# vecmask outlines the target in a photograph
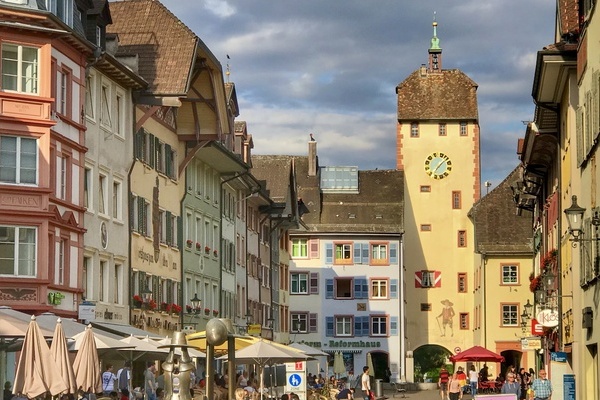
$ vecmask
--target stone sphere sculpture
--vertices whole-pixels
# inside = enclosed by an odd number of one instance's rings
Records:
[[[228,331],[227,327],[225,323],[219,319],[215,318],[209,320],[206,326],[206,337],[207,343],[214,346],[218,346],[224,343],[227,339],[228,335]]]

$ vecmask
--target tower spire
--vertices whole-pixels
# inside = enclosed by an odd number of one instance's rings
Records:
[[[433,30],[433,36],[431,40],[430,48],[428,49],[429,57],[429,72],[441,72],[442,68],[442,56],[442,50],[439,44],[439,40],[437,36],[437,26],[436,13],[434,10],[433,23],[432,22]]]

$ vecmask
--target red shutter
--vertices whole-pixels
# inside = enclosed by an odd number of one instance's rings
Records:
[[[319,258],[319,240],[317,239],[313,239],[309,240],[309,258]]]

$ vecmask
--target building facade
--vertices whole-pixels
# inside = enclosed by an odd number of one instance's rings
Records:
[[[404,222],[406,255],[405,259],[406,275],[406,335],[407,350],[413,354],[423,346],[432,345],[442,347],[448,355],[473,346],[473,325],[476,321],[473,312],[473,274],[474,232],[468,213],[472,206],[480,197],[480,138],[476,91],[478,85],[458,69],[442,69],[442,52],[436,32],[438,26],[434,21],[434,33],[428,53],[429,59],[428,65],[423,65],[397,86],[398,110],[397,137],[397,168],[404,172],[405,218]],[[414,381],[413,371],[406,370],[406,380]]]
[[[402,225],[403,175],[402,171],[360,171],[355,167],[318,167],[316,154],[316,141],[309,141],[309,157],[294,157],[294,163],[299,195],[306,210],[302,215],[303,226],[290,232],[289,299],[289,341],[304,343],[330,353],[342,353],[346,372],[354,371],[357,377],[370,358],[373,363],[375,378],[384,378],[388,368],[396,380],[401,376],[405,366],[402,321],[405,315],[403,294],[404,288]]]
[[[84,34],[85,20],[80,17],[87,12],[88,6],[85,2],[71,2],[57,13],[55,2],[40,2],[2,1],[0,5],[0,19],[19,25],[19,30],[4,24],[0,29],[0,41],[2,64],[2,82],[0,86],[0,200],[0,291],[3,304],[25,312],[51,311],[63,316],[76,317],[81,293],[85,209],[83,192],[85,159],[85,127],[83,117],[87,57],[93,53],[94,45],[86,40]]]
[[[82,304],[93,305],[93,317],[83,318],[89,321],[129,326],[129,274],[130,270],[129,183],[128,177],[133,163],[134,135],[133,130],[133,91],[140,91],[147,83],[133,71],[121,63],[115,56],[118,46],[116,38],[112,37],[106,40],[104,27],[111,22],[108,0],[102,3],[98,1],[95,8],[87,14],[90,25],[102,27],[100,40],[102,52],[92,60],[91,67],[86,70],[85,103],[86,144],[87,149],[83,182],[85,217],[85,234],[82,277]],[[85,316],[83,309],[80,318]]]

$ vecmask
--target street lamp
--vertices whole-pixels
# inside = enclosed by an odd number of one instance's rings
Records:
[[[526,303],[523,307],[523,312],[520,316],[521,320],[521,327],[524,335],[527,331],[527,327],[530,320],[532,316],[532,311],[534,306],[530,303],[529,298]]]
[[[140,294],[142,298],[143,304],[147,306],[152,299],[152,292],[149,288],[147,284],[145,284],[143,289],[140,292]]]
[[[528,317],[526,318],[531,318],[534,305],[530,303],[529,299],[527,299],[527,303],[523,306],[525,315]]]
[[[580,237],[583,232],[583,217],[586,210],[585,208],[581,207],[577,204],[577,195],[572,195],[572,203],[570,207],[564,210],[567,219],[569,232],[573,238],[569,239],[573,242],[573,247],[576,247],[577,243],[581,241],[596,241],[600,240],[596,231],[596,236],[591,239],[584,239]],[[600,217],[597,212],[594,212],[591,223],[596,229],[600,226]]]
[[[573,237],[573,241],[576,242],[578,241],[579,237],[583,230],[583,216],[586,210],[585,208],[581,207],[577,204],[577,196],[573,194],[572,199],[572,203],[570,207],[564,210],[568,223],[569,231]]]
[[[194,310],[200,309],[199,308],[201,303],[201,299],[198,298],[197,293],[195,293],[194,297],[191,299],[190,300],[192,306]]]

